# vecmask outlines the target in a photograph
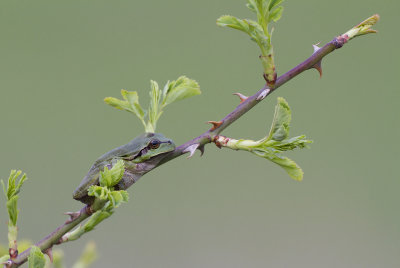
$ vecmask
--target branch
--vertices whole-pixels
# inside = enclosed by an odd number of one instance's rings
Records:
[[[314,68],[321,72],[321,60],[326,56],[335,50],[340,48],[351,39],[357,36],[375,32],[369,28],[378,21],[379,15],[374,15],[356,26],[344,34],[334,38],[332,41],[320,48],[314,45],[314,53],[304,61],[284,74],[277,78],[274,87],[269,87],[267,84],[254,95],[247,97],[239,93],[237,94],[241,100],[240,104],[229,114],[219,121],[210,121],[213,125],[213,127],[199,136],[181,145],[166,156],[159,156],[163,158],[155,168],[186,153],[190,153],[189,158],[193,155],[196,149],[200,150],[203,154],[204,146],[207,144],[215,141],[215,139],[221,132],[247,112],[281,86],[301,73],[309,69]],[[43,252],[49,249],[54,245],[66,242],[61,238],[68,232],[91,215],[96,209],[93,205],[84,207],[78,212],[70,214],[71,218],[46,237],[36,244]],[[30,248],[20,254],[14,260],[9,260],[5,263],[5,267],[17,267],[26,262],[30,252]]]
[[[222,131],[234,122],[282,85],[301,73],[312,68],[317,69],[322,75],[321,62],[323,58],[335,50],[340,48],[355,36],[349,36],[348,33],[353,30],[365,25],[365,23],[373,20],[373,24],[371,26],[379,20],[379,15],[376,14],[354,27],[346,33],[334,38],[332,41],[320,48],[314,45],[314,53],[304,61],[295,67],[279,77],[277,79],[274,87],[270,88],[267,84],[255,94],[247,98],[240,93],[236,93],[241,100],[240,104],[230,113],[220,121],[214,122],[214,126],[209,130],[194,139],[183,144],[178,147],[159,163],[162,164],[167,162],[189,151],[185,150],[196,145],[201,151],[205,144],[213,142],[215,137],[219,135]],[[370,29],[368,33],[374,33]]]

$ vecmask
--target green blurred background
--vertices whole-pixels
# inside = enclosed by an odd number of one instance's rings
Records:
[[[94,267],[400,267],[400,231],[398,154],[400,147],[396,139],[400,136],[398,104],[400,96],[398,82],[398,13],[399,1],[346,0],[328,1],[286,1],[283,17],[276,26],[273,38],[278,74],[282,74],[309,56],[315,43],[324,44],[374,13],[381,14],[381,20],[375,27],[380,34],[357,38],[323,60],[324,74],[322,80],[314,69],[292,80],[230,127],[222,134],[237,138],[261,138],[268,130],[277,96],[285,96],[293,111],[292,135],[305,134],[314,141],[310,149],[288,153],[305,171],[304,182],[292,181],[280,167],[248,153],[217,149],[214,145],[207,146],[205,157],[179,158],[149,173],[129,190],[131,201],[118,209],[114,216],[82,239],[63,245],[69,265],[77,258],[87,240],[96,240],[101,257]],[[0,177],[6,180],[10,169],[21,169],[30,176],[20,196],[20,237],[38,241],[66,219],[62,212],[78,210],[82,205],[71,198],[72,192],[99,155],[128,141],[143,131],[139,121],[130,114],[113,109],[102,102],[105,96],[119,97],[121,88],[139,91],[142,103],[147,103],[150,78],[162,84],[183,74],[199,81],[203,95],[169,106],[156,129],[180,144],[202,133],[209,127],[204,121],[221,119],[239,103],[233,92],[251,95],[263,86],[258,48],[242,33],[217,27],[214,20],[221,15],[230,14],[243,18],[253,16],[245,7],[245,0],[159,1],[105,1],[3,0],[0,4],[0,161]],[[7,215],[2,198],[0,212],[0,241],[6,243]]]

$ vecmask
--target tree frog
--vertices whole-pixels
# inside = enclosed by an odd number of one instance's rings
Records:
[[[89,171],[80,184],[73,193],[73,198],[87,204],[91,204],[94,199],[86,194],[88,189],[91,185],[99,184],[99,177],[100,171],[103,171],[105,166],[110,168],[120,159],[124,160],[125,170],[122,180],[114,187],[117,189],[126,189],[135,182],[143,175],[155,167],[163,157],[155,157],[172,151],[175,149],[175,145],[173,141],[167,138],[163,134],[157,133],[145,133],[135,138],[127,144],[118,147],[106,153],[97,159]]]

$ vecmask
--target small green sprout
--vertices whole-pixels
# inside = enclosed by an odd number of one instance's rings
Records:
[[[25,172],[21,177],[19,176],[23,173],[19,170],[17,171],[12,169],[7,182],[7,186],[6,187],[2,179],[1,182],[6,199],[7,200],[6,205],[9,217],[8,228],[8,234],[9,248],[10,258],[12,259],[16,258],[18,254],[17,239],[18,231],[17,224],[18,216],[19,212],[17,208],[17,202],[19,197],[18,195],[23,184],[27,178]],[[20,178],[17,184],[18,177]]]
[[[11,171],[7,184],[7,188],[5,185],[2,179],[1,181],[2,187],[7,200],[6,204],[9,216],[10,222],[12,225],[16,226],[19,212],[17,208],[18,194],[23,184],[27,178],[25,173],[23,174],[18,183],[17,182],[18,177],[21,175],[22,171],[11,170]]]
[[[176,101],[182,100],[202,93],[197,82],[184,76],[180,76],[177,80],[170,82],[169,80],[161,91],[157,82],[151,80],[150,101],[149,108],[145,111],[139,103],[139,98],[136,91],[129,91],[122,89],[121,93],[123,100],[111,97],[104,98],[104,101],[108,104],[118,109],[127,111],[136,115],[144,126],[146,132],[155,132],[157,122],[166,106]]]
[[[374,25],[378,22],[380,18],[378,14],[375,14],[354,27],[344,34],[341,36],[344,36],[347,40],[347,41],[358,36],[359,36],[371,33],[377,33],[377,31],[371,28]]]
[[[256,42],[260,48],[261,52],[260,59],[264,69],[264,76],[267,81],[269,86],[273,87],[277,76],[275,70],[273,46],[271,40],[273,29],[270,32],[268,29],[269,23],[273,21],[276,22],[280,19],[283,11],[283,6],[279,6],[284,0],[248,0],[247,6],[252,12],[256,13],[257,21],[254,21],[250,19],[239,19],[233,16],[225,15],[217,19],[217,25],[224,27],[228,27],[239,30],[248,34],[252,41]]]

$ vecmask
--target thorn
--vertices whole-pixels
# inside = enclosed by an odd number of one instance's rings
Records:
[[[322,69],[321,64],[322,58],[321,60],[311,67],[311,68],[315,68],[319,73],[320,75],[320,79],[322,76]],[[322,49],[318,46],[320,42],[316,43],[318,44],[313,44],[313,51],[314,49],[313,54],[315,54],[318,50]]]
[[[260,101],[262,100],[270,93],[270,89],[268,88],[267,88],[263,90],[256,99],[256,100]]]
[[[52,247],[49,248],[43,252],[49,257],[51,263],[53,263],[53,258]]]
[[[190,153],[188,157],[187,157],[188,159],[192,157],[194,154],[196,150],[199,146],[199,145],[200,144],[197,143],[193,144],[189,146],[185,149],[184,148],[183,153],[187,153],[188,152]]]
[[[80,211],[78,212],[65,212],[64,215],[66,215],[70,216],[70,220],[69,218],[66,222],[66,224],[68,224],[72,222],[80,216]]]
[[[320,49],[322,49],[318,46],[320,42],[316,43],[318,44],[313,44],[313,51],[314,49],[313,55],[315,53]]]
[[[233,93],[233,95],[235,95],[239,97],[241,101],[239,102],[241,103],[245,101],[248,97],[240,93]]]
[[[198,147],[198,149],[200,152],[201,153],[200,156],[204,156],[203,155],[205,151],[205,147],[206,146],[202,145]]]
[[[319,61],[314,65],[310,68],[314,68],[319,72],[320,76],[321,79],[322,75],[322,71],[321,60]]]
[[[206,123],[211,123],[213,125],[211,129],[209,130],[214,130],[219,127],[222,123],[222,121],[209,121]]]

